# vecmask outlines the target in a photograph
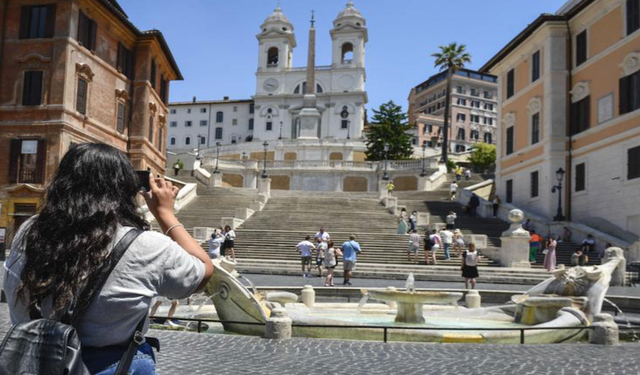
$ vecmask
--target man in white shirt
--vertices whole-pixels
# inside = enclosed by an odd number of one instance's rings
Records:
[[[453,242],[454,233],[447,229],[444,229],[440,231],[440,236],[442,241],[444,252],[445,258],[446,260],[450,260],[450,255],[449,250]]]
[[[324,242],[328,242],[328,241],[330,238],[330,236],[328,232],[327,233],[324,227],[321,227],[319,231],[319,232],[316,233],[315,237],[316,241],[317,239],[321,239]]]
[[[458,187],[458,183],[457,185],[456,181],[453,181],[450,186],[450,200],[453,201],[454,201],[457,193]]]
[[[408,258],[408,261],[411,261],[411,254],[415,255],[414,256],[414,264],[417,264],[418,250],[419,250],[421,237],[417,232],[418,231],[414,229],[410,235],[409,238],[409,246],[407,254]]]
[[[209,241],[209,245],[208,252],[211,259],[215,259],[220,258],[220,249],[222,244],[225,240],[225,237],[221,235],[216,232],[212,233],[211,238]]]
[[[305,240],[296,245],[296,249],[300,252],[301,257],[302,271],[303,277],[310,277],[311,270],[312,252],[316,248],[310,241],[310,235],[306,235]],[[304,270],[306,265],[306,271]]]
[[[457,219],[457,215],[452,211],[450,211],[448,215],[446,217],[446,228],[450,230],[454,230],[455,228],[455,220]]]
[[[435,265],[437,264],[436,255],[440,247],[442,242],[441,238],[437,232],[436,229],[433,229],[432,233],[429,237],[431,250],[426,252],[425,255],[426,261],[427,259],[427,264],[429,264],[429,258],[432,258],[433,264]]]

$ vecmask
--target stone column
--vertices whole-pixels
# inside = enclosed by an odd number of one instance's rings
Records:
[[[271,317],[267,320],[265,328],[265,338],[270,339],[290,339],[292,334],[292,321],[286,314],[286,310],[283,308],[276,308],[271,311]]]
[[[388,196],[387,188],[386,188],[388,181],[380,180],[378,183],[379,199],[382,200]]]
[[[480,308],[481,306],[481,298],[478,291],[476,290],[469,290],[466,295],[465,298],[465,304],[467,308]]]
[[[426,191],[430,190],[429,176],[423,176],[425,177],[419,176],[418,179],[418,183],[417,190],[420,191]]]
[[[222,174],[220,173],[212,173],[211,179],[213,188],[214,187],[222,187]]]
[[[617,266],[613,272],[611,276],[610,286],[627,286],[626,273],[626,261],[623,249],[616,247],[612,247],[605,250],[605,255],[603,259],[603,264],[604,264],[610,261],[617,261],[619,262]]]
[[[613,317],[609,314],[598,314],[594,316],[593,329],[589,331],[589,342],[593,344],[606,345],[619,345],[619,332],[618,325],[614,321]]]
[[[301,301],[308,307],[313,307],[315,303],[315,292],[312,286],[310,285],[305,285],[302,290],[301,293]]]
[[[511,222],[511,226],[507,231],[503,232],[501,237],[502,245],[498,255],[501,266],[505,267],[530,268],[529,257],[529,244],[530,236],[529,232],[523,229],[521,223],[524,217],[523,211],[516,209],[510,211],[509,218]]]
[[[259,179],[258,180],[258,194],[261,195],[265,195],[269,198],[270,198],[271,180],[270,178],[261,178]]]

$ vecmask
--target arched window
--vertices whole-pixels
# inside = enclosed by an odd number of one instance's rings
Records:
[[[237,138],[234,134],[234,136],[232,136],[231,141],[232,145],[233,144],[237,143]]]
[[[271,47],[268,51],[267,63],[267,67],[276,67],[278,66],[279,58],[279,51],[277,47]]]
[[[318,84],[316,84],[316,93],[323,93],[323,91],[322,87]]]
[[[176,139],[175,137],[171,137],[170,140],[170,145],[172,145],[172,146],[176,144]]]
[[[185,145],[190,145],[191,143],[191,139],[190,137],[186,137],[185,140]]]
[[[479,131],[477,130],[471,130],[470,134],[470,138],[473,140],[478,140],[479,138]]]
[[[348,42],[342,45],[341,56],[342,56],[342,60],[341,60],[343,64],[349,64],[353,62],[354,53],[353,52],[354,49],[353,44]]]
[[[218,123],[222,123],[224,118],[224,115],[222,111],[218,111],[216,114],[216,122]]]
[[[484,135],[484,142],[488,144],[491,144],[492,142],[492,134],[489,132],[485,132]]]
[[[303,94],[303,95],[307,93],[307,83],[306,81],[296,86],[293,93],[296,94]],[[322,87],[318,84],[316,82],[316,93],[323,93],[324,91]]]
[[[457,140],[465,140],[466,137],[465,130],[464,128],[460,128],[458,129]]]
[[[202,145],[206,144],[206,137],[204,136],[200,136],[200,144]]]

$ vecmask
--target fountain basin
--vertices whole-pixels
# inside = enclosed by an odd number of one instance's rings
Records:
[[[362,290],[363,294],[367,295],[376,300],[388,302],[395,302],[397,305],[397,312],[395,322],[402,323],[424,323],[425,321],[423,314],[423,304],[448,305],[452,305],[457,306],[457,301],[461,299],[463,294],[459,292],[435,292],[423,291],[425,292],[386,290]]]

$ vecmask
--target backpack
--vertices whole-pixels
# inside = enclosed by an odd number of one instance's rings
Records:
[[[143,232],[137,229],[133,229],[126,233],[111,252],[98,272],[90,277],[87,283],[80,293],[78,298],[73,300],[59,321],[42,317],[42,312],[39,306],[30,311],[30,321],[19,323],[13,326],[6,335],[0,347],[0,375],[19,374],[27,374],[52,375],[56,374],[75,375],[86,375],[91,374],[81,359],[81,343],[76,330],[74,324],[102,288],[109,276],[133,241]],[[116,374],[127,374],[138,346],[145,341],[141,332],[146,319],[146,315],[137,326],[133,337],[120,361]]]

